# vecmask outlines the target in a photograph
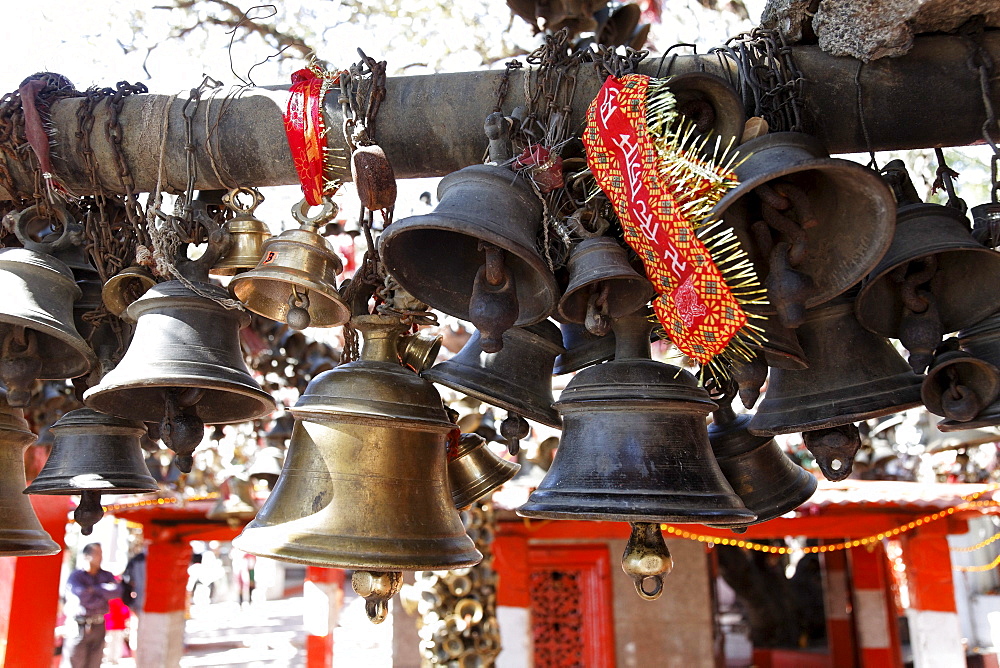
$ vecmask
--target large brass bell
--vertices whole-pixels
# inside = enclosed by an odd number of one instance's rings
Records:
[[[436,365],[421,374],[426,379],[453,389],[519,416],[557,428],[562,427],[558,412],[553,408],[552,371],[555,357],[563,351],[560,330],[550,321],[544,321],[531,326],[509,328],[503,335],[506,344],[499,353],[484,352],[481,343],[481,333],[477,330],[458,354],[452,358]],[[511,446],[510,442],[527,434],[510,436],[510,422],[518,418],[508,418],[501,426],[501,431],[515,455],[517,446]]]
[[[797,328],[805,319],[805,310],[822,304],[859,282],[880,260],[891,243],[896,209],[891,191],[875,172],[850,160],[830,158],[817,139],[801,133],[783,132],[768,134],[746,142],[737,149],[746,159],[734,169],[740,184],[724,196],[712,211],[713,219],[721,219],[733,229],[767,289],[770,305],[765,312],[776,313],[784,327]]]
[[[433,385],[400,364],[397,345],[406,328],[396,317],[360,316],[351,321],[365,335],[361,359],[336,367],[312,380],[291,412],[297,417],[285,463],[277,485],[254,519],[233,544],[252,554],[309,565],[355,569],[355,589],[367,599],[366,609],[371,620],[384,619],[388,597],[398,589],[399,571],[459,568],[477,563],[482,558],[465,532],[447,486],[446,435],[454,428]]]
[[[924,372],[944,334],[972,326],[1000,308],[1000,291],[980,290],[974,286],[997,284],[1000,280],[1000,254],[979,244],[971,235],[968,220],[963,213],[951,207],[917,201],[901,200],[897,216],[897,228],[889,250],[864,282],[856,302],[857,317],[864,327],[883,336],[899,339],[910,353],[910,362],[916,372]],[[898,179],[909,179],[901,163],[894,168],[891,162],[886,169]]]
[[[477,500],[495,490],[516,475],[521,468],[520,464],[506,460],[496,454],[487,446],[486,439],[474,433],[461,434],[453,448],[449,446],[448,459],[448,475],[452,498],[457,509],[465,509]]]
[[[749,510],[757,515],[757,519],[745,526],[764,522],[789,512],[809,499],[817,488],[817,480],[813,475],[794,463],[782,450],[772,437],[752,435],[747,428],[752,416],[746,414],[736,415],[727,397],[713,414],[713,423],[708,427],[709,438],[715,457],[726,479]]]
[[[559,292],[552,273],[536,249],[536,236],[542,221],[542,204],[524,177],[516,175],[510,169],[489,165],[473,165],[448,175],[441,180],[438,191],[439,203],[432,213],[411,217],[395,222],[386,229],[379,241],[382,262],[392,277],[414,297],[436,309],[474,324],[482,334],[483,350],[496,353],[503,346],[502,333],[511,326],[524,326],[542,321],[553,311]]]
[[[309,204],[304,199],[292,209],[293,216],[302,226],[298,229],[288,230],[264,242],[263,255],[254,269],[236,276],[229,285],[230,291],[252,311],[273,320],[286,323],[295,330],[309,327],[331,327],[344,324],[350,317],[350,310],[337,291],[336,277],[342,270],[343,264],[326,239],[317,233],[317,229],[336,215],[336,206],[331,202],[324,202],[322,211],[311,218],[308,214]]]
[[[210,274],[232,276],[242,270],[251,269],[257,266],[264,254],[264,244],[271,236],[268,226],[262,221],[254,217],[254,212],[264,198],[257,189],[241,187],[229,191],[222,199],[224,204],[238,214],[226,222],[226,229],[232,238],[232,242],[226,254],[210,269]],[[243,204],[238,201],[241,194],[251,197],[250,203]]]
[[[609,332],[601,337],[588,332],[583,325],[572,323],[561,323],[559,327],[561,332],[564,351],[556,358],[553,369],[553,375],[560,375],[577,371],[588,366],[613,359],[615,347],[615,338],[613,332]]]
[[[647,303],[656,294],[652,284],[630,266],[625,251],[614,239],[607,237],[594,237],[583,240],[574,247],[568,261],[569,283],[558,305],[559,314],[565,321],[584,324],[589,332],[596,335],[605,335],[610,331],[612,320],[632,313]]]
[[[643,525],[664,522],[694,522],[727,525],[747,524],[755,518],[732,490],[711,453],[706,424],[707,414],[717,407],[691,374],[679,368],[651,360],[649,336],[652,325],[643,311],[615,322],[617,347],[614,361],[586,368],[571,380],[555,405],[564,421],[563,437],[552,464],[536,490],[516,512],[530,518],[626,521]],[[663,572],[629,571],[641,596],[653,598],[659,594]],[[657,531],[637,530],[642,544],[656,543]],[[624,561],[629,562],[632,553],[627,552]]]
[[[0,557],[43,556],[58,554],[61,548],[42,527],[28,499],[19,492],[25,488],[24,451],[36,439],[19,409],[10,407],[0,389]]]
[[[978,323],[959,332],[958,337],[961,350],[994,367],[1000,368],[1000,318],[1000,311]],[[945,432],[951,432],[1000,425],[1000,399],[995,399],[984,408],[972,419],[963,421],[947,419],[938,423],[938,429]]]
[[[238,310],[227,309],[217,301],[229,298],[224,289],[207,283],[196,282],[197,293],[178,280],[158,284],[127,308],[126,317],[136,323],[136,330],[126,354],[118,365],[83,396],[87,405],[102,412],[128,419],[160,423],[163,441],[178,454],[177,465],[183,471],[189,471],[192,464],[191,454],[203,437],[205,424],[237,423],[262,417],[275,410],[274,399],[250,376],[240,347],[239,330],[249,323],[249,315]]]
[[[822,306],[809,310],[805,322],[796,332],[810,364],[808,368],[799,370],[771,368],[767,391],[749,425],[750,431],[760,436],[844,427],[858,421],[886,415],[919,405],[922,377],[914,373],[888,340],[862,328],[854,316],[852,299],[841,297]],[[842,478],[850,473],[852,458],[836,457],[838,462],[814,452],[821,467],[831,476]],[[829,445],[840,438],[832,434],[825,440]],[[808,438],[818,443],[814,434]]]
[[[73,304],[82,294],[69,268],[62,262],[51,256],[23,248],[0,248],[0,294],[6,295],[0,308],[0,379],[8,387],[8,402],[13,406],[27,406],[35,379],[71,379],[86,374],[96,363],[96,357],[74,326]]]
[[[100,500],[102,494],[123,494],[157,492],[159,488],[145,464],[140,438],[146,433],[145,426],[140,422],[113,417],[88,408],[82,408],[68,412],[50,427],[55,439],[50,456],[39,474],[25,490],[26,494],[81,495],[81,500],[74,515],[84,535],[90,535],[93,525],[104,515]]]

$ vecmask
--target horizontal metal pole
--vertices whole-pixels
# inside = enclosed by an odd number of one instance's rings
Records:
[[[806,130],[818,136],[832,153],[839,153],[965,145],[981,142],[985,113],[977,72],[968,66],[969,45],[953,35],[919,37],[908,55],[862,64],[855,59],[829,56],[814,46],[793,46],[794,59],[804,78],[802,95]],[[486,144],[482,121],[493,109],[501,70],[389,78],[375,137],[390,159],[399,178],[439,176],[482,160]],[[288,86],[246,89],[239,97],[204,99],[197,108],[193,123],[198,190],[227,187],[291,185],[298,182],[284,131],[282,116],[288,97]],[[120,117],[123,130],[122,150],[138,192],[151,192],[158,183],[167,191],[180,192],[186,184],[184,98],[151,94],[126,98]],[[81,99],[68,99],[53,104],[54,170],[75,193],[84,195],[93,189],[83,156],[77,114]],[[98,178],[107,191],[124,192],[105,128],[108,110],[104,103],[97,107],[90,143],[96,155]],[[581,129],[585,110],[603,80],[589,65],[580,70],[572,112],[572,127]],[[733,63],[716,56],[688,56],[675,57],[670,69],[673,74],[701,70],[731,76]],[[327,101],[330,146],[341,152],[345,166],[349,157],[339,128],[343,118],[334,94]],[[505,108],[508,112],[522,100],[524,70],[513,72]],[[30,192],[33,181],[24,165],[7,160],[7,166],[18,188]],[[1000,62],[1000,33],[987,32],[982,41],[994,62]],[[659,57],[650,57],[639,70],[652,76],[666,68]],[[1000,111],[1000,81],[994,81],[993,106]],[[0,189],[0,199],[9,199],[9,194]]]

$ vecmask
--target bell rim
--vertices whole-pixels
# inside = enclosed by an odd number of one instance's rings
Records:
[[[43,356],[43,363],[38,380],[57,380],[74,378],[88,374],[98,363],[96,355],[76,329],[71,317],[68,323],[60,323],[68,326],[66,330],[56,326],[57,321],[40,312],[40,318],[34,319],[8,314],[0,314],[0,331],[4,330],[4,325],[21,326],[52,338],[66,347],[62,354]],[[38,324],[45,325],[45,329],[39,329]],[[72,333],[68,331],[68,327],[72,327]],[[71,336],[75,333],[76,337]]]
[[[585,321],[587,306],[586,288],[593,284],[604,280],[613,281],[613,287],[609,286],[609,292],[615,291],[614,299],[609,295],[609,302],[614,302],[614,306],[609,309],[610,318],[615,319],[633,313],[651,300],[657,293],[652,283],[646,278],[636,274],[636,277],[618,276],[609,276],[575,286],[569,285],[557,305],[558,314],[565,322],[580,324]]]
[[[138,406],[143,412],[137,410],[130,414],[114,408],[121,404],[112,400],[120,395],[127,398],[130,391],[138,389],[202,388],[212,391],[230,393],[257,400],[258,409],[251,413],[207,420],[205,424],[234,424],[264,417],[277,410],[277,405],[273,397],[261,388],[237,384],[232,381],[223,381],[216,386],[206,388],[204,376],[180,377],[172,377],[169,382],[158,382],[150,378],[146,382],[124,381],[105,384],[110,372],[101,383],[89,389],[84,395],[84,403],[87,407],[116,417],[145,422],[159,422],[165,415],[165,405],[157,403],[154,407]]]
[[[63,550],[39,524],[39,529],[0,529],[0,556],[5,557],[51,556],[59,553]]]
[[[296,268],[282,269],[257,267],[247,272],[235,275],[229,286],[229,292],[244,304],[248,310],[278,322],[284,322],[287,317],[287,309],[282,317],[278,311],[266,311],[263,305],[256,303],[252,293],[245,297],[240,294],[241,285],[249,289],[254,287],[252,282],[275,283],[285,286],[294,286],[308,290],[323,297],[325,306],[332,307],[321,311],[311,303],[307,310],[310,315],[310,327],[333,327],[343,325],[351,319],[350,307],[344,302],[335,283],[323,283],[313,279],[312,275]],[[318,317],[323,313],[330,313],[329,317]],[[287,280],[290,275],[297,280]],[[285,307],[289,308],[286,302]]]
[[[983,409],[980,413],[971,420],[967,422],[961,422],[949,419],[939,421],[936,426],[938,430],[944,433],[974,429],[993,427],[1000,425],[1000,400],[997,400]],[[1000,434],[996,439],[1000,442]]]
[[[527,419],[558,429],[562,429],[562,421],[557,410],[551,407],[546,411],[537,404],[516,400],[516,393],[512,393],[511,398],[507,399],[494,396],[478,388],[467,385],[449,375],[445,376],[451,368],[435,371],[439,366],[446,364],[451,360],[447,360],[421,373],[421,376],[431,382],[439,384],[495,407],[517,414]],[[524,388],[511,385],[510,389],[515,391],[519,390],[523,392]],[[469,373],[480,372],[474,367],[470,367]],[[546,397],[538,397],[543,405]]]
[[[571,348],[566,348],[564,339],[564,352],[559,355],[554,362],[552,375],[557,376],[579,371],[593,365],[612,360],[615,356],[615,338],[613,332],[609,332],[607,335],[589,340],[582,345]]]
[[[741,505],[728,508],[719,508],[715,511],[706,508],[692,509],[690,513],[655,511],[653,506],[637,507],[635,513],[610,512],[603,510],[611,506],[611,500],[632,499],[633,505],[638,506],[634,492],[611,493],[604,491],[595,494],[593,490],[570,492],[563,490],[544,490],[540,488],[533,492],[526,503],[514,511],[518,516],[531,518],[600,521],[666,523],[685,524],[689,523],[714,524],[727,526],[744,524],[756,518],[755,514],[744,506],[735,493],[731,493],[733,499]],[[644,495],[641,500],[651,503],[677,503],[680,497],[686,497],[693,500],[718,499],[727,495],[712,494],[698,495]],[[541,497],[531,501],[539,492],[544,492]],[[593,512],[579,512],[582,507]]]
[[[464,508],[488,493],[497,489],[510,480],[520,471],[522,465],[500,458],[487,475],[474,480],[472,484],[468,484],[463,487],[452,490],[451,495],[456,508]],[[487,447],[484,442],[481,447]],[[449,483],[452,477],[449,473]]]
[[[989,393],[992,397],[984,410],[994,402],[1000,392],[1000,370],[994,365],[987,361],[966,353],[960,353],[956,355],[943,354],[925,376],[921,388],[921,396],[922,402],[929,412],[939,416],[945,416],[941,401],[941,393],[932,392],[931,382],[935,379],[936,375],[946,368],[962,364],[967,364],[974,368],[976,372],[982,370],[990,388]]]
[[[31,495],[55,496],[66,495],[78,495],[84,492],[97,492],[101,494],[117,495],[124,494],[147,494],[159,492],[160,488],[154,479],[149,475],[149,483],[137,480],[138,476],[131,476],[127,479],[127,483],[120,486],[74,486],[57,484],[53,481],[48,481],[39,476],[23,490],[22,494]],[[106,482],[110,482],[114,478],[102,478]]]
[[[719,104],[712,105],[716,112],[716,117],[719,117],[718,110],[733,111],[734,120],[725,129],[725,135],[720,129],[712,128],[710,136],[720,137],[722,145],[738,146],[742,138],[744,128],[745,108],[737,92],[727,80],[717,75],[707,72],[694,71],[675,75],[670,78],[668,85],[674,93],[676,98],[678,92],[690,90],[703,93],[713,101],[719,100]],[[694,86],[682,86],[677,92],[673,90],[677,83],[685,84],[689,82],[699,82]]]

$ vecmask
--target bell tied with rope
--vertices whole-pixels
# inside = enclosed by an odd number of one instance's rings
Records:
[[[997,312],[978,323],[962,330],[957,334],[961,350],[988,365],[1000,370],[1000,318],[1000,312]],[[951,417],[938,423],[937,428],[944,432],[951,432],[1000,425],[1000,398],[996,398],[983,408],[971,419],[962,421]],[[933,368],[928,377],[935,374]]]
[[[360,359],[334,368],[313,379],[291,411],[297,417],[284,466],[275,488],[255,518],[233,544],[256,555],[310,565],[354,569],[356,590],[367,599],[366,609],[371,621],[382,621],[399,571],[447,569],[473,565],[482,558],[465,532],[448,487],[445,439],[454,427],[433,385],[399,363],[398,341],[408,328],[398,318],[385,316],[356,316],[351,323],[363,333],[364,343]]]
[[[553,462],[539,486],[516,512],[530,518],[623,521],[634,523],[693,522],[729,525],[745,524],[755,519],[726,481],[711,452],[705,418],[717,406],[690,373],[676,367],[651,360],[649,336],[653,325],[647,308],[614,322],[617,347],[614,361],[583,369],[571,380],[555,405],[563,420],[563,436]],[[654,580],[663,576],[641,570],[630,572],[641,595],[649,594]],[[669,564],[669,557],[664,552],[661,564]],[[633,562],[628,552],[622,564]]]
[[[953,207],[905,199],[900,195],[896,232],[888,251],[864,282],[856,302],[857,317],[863,326],[880,335],[898,339],[910,353],[910,364],[918,374],[926,369],[936,348],[946,333],[973,326],[1000,308],[1000,292],[969,289],[976,285],[993,285],[1000,282],[1000,254],[981,245],[970,235],[968,218]],[[899,193],[915,192],[902,162],[894,159],[883,171]]]
[[[721,219],[732,228],[766,286],[770,305],[765,312],[775,313],[783,327],[796,328],[804,322],[806,309],[815,307],[846,291],[874,268],[890,245],[895,222],[895,207],[891,191],[874,171],[846,159],[830,158],[818,140],[802,133],[780,132],[757,137],[739,146],[738,153],[748,157],[733,169],[740,184],[721,199],[712,212],[712,219]]]
[[[229,208],[238,214],[226,222],[226,228],[232,240],[229,249],[211,269],[209,273],[215,275],[231,276],[243,270],[251,269],[257,266],[264,254],[264,245],[271,236],[268,226],[262,221],[254,217],[254,212],[264,198],[256,188],[239,187],[227,192],[221,200]],[[239,200],[240,195],[250,196],[252,202],[242,205]]]
[[[555,357],[564,351],[559,330],[551,321],[547,320],[530,326],[509,328],[503,335],[505,344],[499,352],[491,353],[483,350],[481,333],[476,330],[461,350],[452,358],[436,365],[421,374],[424,378],[508,411],[509,415],[500,426],[501,435],[507,440],[512,455],[517,453],[517,441],[527,436],[529,429],[524,417],[555,428],[562,428],[558,412],[553,408],[552,371]]]
[[[325,238],[318,234],[317,229],[336,216],[337,208],[332,201],[324,200],[321,211],[313,217],[308,216],[309,203],[304,199],[292,208],[293,217],[300,223],[300,228],[286,231],[264,242],[263,254],[255,268],[234,277],[229,286],[230,292],[251,311],[273,320],[286,323],[295,330],[309,327],[333,327],[346,323],[350,317],[350,309],[337,290],[336,278],[343,268],[342,262]]]
[[[559,314],[566,322],[583,323],[591,334],[602,336],[609,332],[614,319],[630,314],[646,304],[656,294],[652,284],[630,266],[624,249],[613,238],[600,236],[585,239],[574,246],[568,261],[569,283],[558,305]]]
[[[42,527],[28,499],[19,492],[25,488],[24,452],[35,440],[35,436],[31,431],[20,409],[11,407],[0,389],[0,557],[43,556],[58,554],[62,549]]]
[[[486,439],[474,433],[460,434],[454,444],[449,443],[448,452],[448,475],[451,492],[455,507],[461,510],[469,507],[477,500],[490,493],[515,476],[521,468],[520,464],[506,460],[496,454],[487,446]]]
[[[177,259],[177,266],[186,281],[172,280],[156,285],[128,307],[123,317],[137,324],[129,347],[120,363],[83,396],[88,407],[118,417],[160,424],[161,439],[177,454],[177,467],[188,473],[193,463],[192,453],[204,436],[204,425],[235,423],[263,417],[274,410],[274,400],[251,376],[244,360],[238,331],[250,323],[249,315],[235,308],[225,308],[229,298],[225,290],[208,282],[207,270],[225,249],[219,237],[213,233],[205,254],[195,261]]]
[[[81,500],[74,515],[84,535],[90,535],[93,526],[104,514],[101,505],[101,494],[139,494],[159,491],[159,487],[146,466],[139,440],[147,431],[141,422],[113,417],[88,408],[81,408],[66,413],[50,428],[54,438],[51,454],[39,474],[25,490],[25,494],[81,495]]]
[[[959,340],[950,338],[941,345],[922,384],[922,399],[927,410],[934,414],[943,416],[955,422],[969,422],[977,416],[1000,395],[1000,371],[991,363],[959,350]]]
[[[416,298],[434,308],[461,319],[471,321],[481,333],[482,350],[497,353],[503,345],[503,332],[511,326],[524,326],[544,320],[554,309],[559,292],[551,271],[536,249],[535,238],[542,223],[542,204],[525,178],[504,167],[474,164],[441,179],[438,190],[438,204],[433,212],[396,221],[386,229],[379,241],[382,261],[388,273]]]

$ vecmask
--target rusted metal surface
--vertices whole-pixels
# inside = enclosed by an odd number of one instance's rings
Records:
[[[803,97],[806,130],[817,135],[831,153],[964,145],[981,141],[984,112],[977,72],[967,67],[968,47],[958,36],[927,36],[919,38],[908,55],[864,64],[849,58],[833,57],[814,46],[793,46],[794,59],[804,78]],[[504,70],[390,78],[381,107],[379,141],[399,178],[438,176],[481,161],[487,143],[482,134],[483,119],[490,113]],[[233,100],[203,100],[195,113],[194,134],[199,189],[291,185],[298,181],[285,136],[281,115],[288,98],[287,86],[249,89]],[[185,188],[183,99],[153,94],[125,98],[121,115],[124,155],[140,193],[154,189],[160,169],[159,148],[167,129],[162,175],[164,186],[177,193]],[[90,189],[76,114],[82,98],[57,101],[51,110],[56,146],[52,167],[75,193],[84,194]],[[104,129],[109,109],[104,103],[97,106],[90,143],[98,158],[98,176],[108,191],[117,192],[121,186]],[[570,127],[580,128],[586,108],[602,82],[596,70],[585,66],[579,74]],[[702,70],[729,77],[733,63],[711,55],[676,57],[669,70],[675,74]],[[986,33],[981,41],[994,60],[1000,60],[1000,34]],[[335,95],[326,100],[330,127],[339,127],[343,118]],[[7,162],[14,181],[26,188],[31,182],[22,165]],[[638,68],[652,76],[667,69],[660,58],[651,57]],[[522,90],[524,70],[510,72],[510,90]],[[339,132],[328,134],[331,144],[350,154]],[[510,95],[504,111],[508,112],[520,102],[518,95]],[[1000,86],[993,86],[993,105],[1000,108]],[[206,145],[206,129],[211,129],[211,141]]]

